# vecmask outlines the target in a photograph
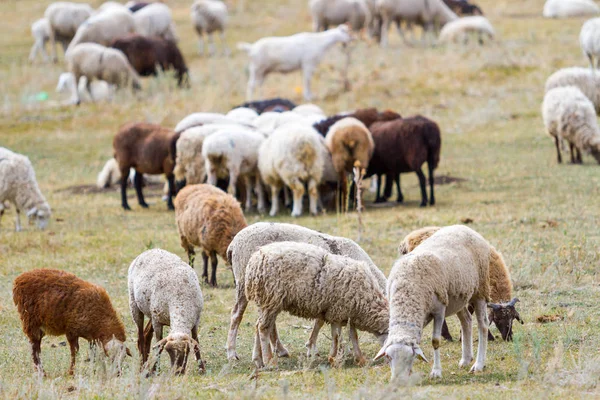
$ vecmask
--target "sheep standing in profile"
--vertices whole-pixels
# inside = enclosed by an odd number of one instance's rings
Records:
[[[219,32],[224,55],[228,55],[230,51],[226,44],[224,36],[224,32],[227,22],[228,13],[226,4],[220,0],[196,0],[191,7],[191,17],[193,25],[199,37],[198,47],[200,55],[204,55],[204,39],[205,33],[208,37],[209,47],[209,54],[214,56],[215,50],[213,35],[215,32]]]

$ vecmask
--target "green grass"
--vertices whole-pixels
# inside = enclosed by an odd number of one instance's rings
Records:
[[[192,74],[192,90],[177,91],[171,81],[146,79],[139,98],[123,92],[111,103],[84,104],[78,108],[59,104],[69,98],[53,92],[63,65],[28,65],[29,24],[41,16],[49,1],[7,0],[0,2],[0,47],[0,145],[29,156],[35,167],[40,186],[54,210],[50,228],[42,233],[27,225],[21,234],[13,231],[14,209],[5,214],[0,232],[0,394],[4,398],[191,398],[396,398],[400,396],[435,398],[576,398],[599,396],[600,349],[599,222],[600,169],[588,156],[583,166],[557,165],[553,142],[544,133],[540,112],[544,81],[557,68],[586,64],[576,40],[583,20],[546,20],[540,17],[543,1],[523,0],[478,1],[498,31],[498,39],[488,46],[405,47],[393,32],[387,51],[360,41],[353,46],[352,92],[341,92],[339,49],[329,53],[312,82],[317,104],[330,113],[365,106],[395,109],[405,115],[420,113],[438,121],[443,133],[442,160],[436,173],[466,180],[436,187],[437,206],[419,209],[419,191],[415,174],[402,175],[406,204],[384,208],[367,207],[362,245],[386,275],[390,271],[399,241],[411,230],[427,225],[449,225],[470,217],[472,226],[502,252],[511,270],[524,324],[515,326],[514,343],[494,342],[489,345],[486,371],[473,376],[458,368],[460,343],[442,344],[443,380],[431,381],[427,376],[430,366],[418,363],[410,387],[389,386],[389,367],[380,361],[359,369],[352,362],[349,349],[343,366],[330,369],[324,356],[310,361],[304,355],[310,322],[282,314],[277,326],[292,356],[254,378],[251,352],[256,314],[251,304],[241,326],[238,343],[239,363],[228,364],[224,348],[234,297],[231,272],[220,264],[218,290],[203,286],[205,305],[199,336],[208,371],[202,377],[190,368],[185,377],[173,377],[167,372],[148,380],[137,374],[137,355],[128,360],[121,378],[107,374],[101,362],[85,362],[87,347],[83,342],[75,377],[67,377],[68,347],[54,346],[65,338],[44,338],[42,357],[49,378],[39,380],[33,373],[29,347],[11,298],[12,280],[22,272],[41,267],[65,269],[106,288],[127,329],[129,348],[135,349],[136,332],[128,311],[126,275],[129,263],[148,247],[161,247],[184,257],[173,218],[156,191],[148,192],[151,209],[143,210],[131,198],[132,212],[121,211],[118,191],[82,195],[72,187],[93,184],[97,173],[112,154],[112,137],[123,122],[142,120],[172,126],[191,111],[225,111],[244,100],[246,55],[234,51],[232,58],[199,58],[196,52],[196,37],[189,22],[189,1],[171,1],[183,51]],[[232,13],[227,39],[232,49],[237,41],[253,41],[266,35],[285,35],[311,28],[306,1],[269,0],[248,3],[244,15]],[[264,220],[293,222],[328,233],[357,238],[356,216],[331,213],[315,218],[265,218],[248,214],[248,223]],[[267,78],[263,96],[284,96],[300,102],[300,73]],[[368,357],[373,357],[380,347],[370,335],[360,334],[361,346]],[[329,332],[325,328],[318,341],[321,354],[327,353]],[[39,91],[49,92],[50,100],[38,104],[29,100]],[[560,321],[544,324],[536,322],[539,315],[560,315]],[[426,355],[431,353],[429,326],[422,343]],[[450,328],[456,338],[459,328],[456,318],[450,318]]]

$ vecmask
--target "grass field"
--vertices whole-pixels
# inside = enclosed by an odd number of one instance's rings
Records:
[[[330,369],[325,356],[311,361],[304,356],[310,322],[282,314],[278,323],[282,339],[292,356],[253,378],[251,352],[256,314],[251,304],[241,326],[238,344],[239,362],[228,364],[224,348],[234,296],[231,272],[220,264],[218,290],[203,285],[205,304],[199,335],[202,353],[207,363],[207,373],[201,376],[190,367],[186,376],[174,377],[167,372],[148,380],[137,373],[138,357],[129,359],[121,378],[107,373],[101,362],[85,362],[87,347],[83,342],[74,378],[67,375],[69,348],[58,345],[65,337],[44,338],[42,357],[48,377],[40,380],[33,372],[29,348],[11,297],[12,280],[23,271],[44,267],[64,269],[105,287],[126,326],[129,348],[135,349],[136,332],[128,310],[126,277],[129,263],[146,248],[159,247],[183,256],[172,212],[167,212],[157,190],[147,191],[150,208],[143,211],[130,196],[133,212],[123,212],[116,189],[99,192],[87,189],[112,153],[112,138],[120,125],[129,121],[146,121],[172,126],[191,111],[225,111],[244,100],[246,56],[234,50],[231,58],[200,58],[196,51],[196,37],[188,18],[190,1],[167,1],[173,10],[183,51],[191,71],[192,89],[179,91],[169,79],[147,80],[138,98],[123,92],[111,103],[83,104],[79,107],[59,105],[68,98],[53,92],[63,65],[29,65],[30,23],[42,16],[49,0],[4,0],[0,2],[0,105],[0,145],[31,157],[41,188],[54,210],[49,229],[41,232],[28,225],[21,234],[13,231],[14,208],[5,214],[0,231],[0,396],[6,398],[395,398],[405,395],[422,398],[589,398],[600,396],[600,282],[597,272],[600,266],[600,167],[588,156],[582,166],[557,165],[553,142],[545,135],[540,113],[545,78],[558,68],[586,64],[577,44],[581,20],[546,20],[541,17],[543,0],[482,0],[478,2],[497,30],[498,39],[488,46],[406,47],[393,31],[387,50],[362,42],[355,43],[350,74],[353,90],[344,94],[338,70],[343,61],[338,49],[329,53],[313,80],[314,101],[329,113],[366,106],[395,109],[405,115],[420,113],[436,120],[442,129],[442,159],[436,175],[462,179],[436,188],[437,206],[419,209],[419,191],[415,174],[402,176],[406,204],[373,208],[368,197],[364,236],[360,243],[382,270],[389,274],[400,239],[411,230],[427,225],[448,225],[471,219],[471,225],[502,252],[511,270],[523,324],[515,326],[514,343],[490,342],[486,370],[474,376],[458,368],[460,342],[442,344],[443,380],[429,380],[430,365],[416,364],[413,385],[404,388],[389,384],[389,367],[380,361],[359,369],[348,352],[344,365]],[[244,14],[232,14],[226,39],[233,50],[236,42],[311,29],[306,0],[247,1]],[[329,233],[357,238],[356,216],[330,214],[293,220],[286,215],[275,218],[247,215],[248,223],[264,220],[292,222]],[[300,102],[301,74],[268,77],[263,96],[283,96]],[[372,336],[362,333],[359,340],[367,357],[373,357],[380,348]],[[322,354],[327,353],[329,333],[325,328],[318,342]],[[428,356],[432,351],[428,326],[421,346]],[[450,329],[456,338],[460,333],[457,318],[450,318]],[[42,90],[50,94],[48,101],[36,102],[33,97]],[[555,323],[538,323],[541,316],[557,316]]]

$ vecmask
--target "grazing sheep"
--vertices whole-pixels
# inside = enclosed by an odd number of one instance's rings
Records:
[[[55,92],[64,92],[69,91],[71,94],[71,98],[68,103],[77,104],[78,100],[85,96],[88,89],[87,78],[83,77],[80,79],[78,84],[76,84],[74,75],[69,72],[60,74]],[[91,94],[90,99],[92,101],[105,100],[105,99],[110,100],[114,95],[115,87],[102,80],[93,80],[88,87]]]
[[[176,134],[172,130],[154,124],[142,123],[129,123],[120,127],[113,141],[114,156],[118,163],[121,176],[129,176],[130,167],[136,169],[134,184],[139,205],[144,208],[148,208],[148,204],[144,201],[142,190],[143,174],[165,174],[168,182],[168,196],[167,203],[169,211],[174,209],[172,198],[175,189],[173,172],[175,162],[176,144],[180,134]],[[127,179],[121,179],[121,202],[124,210],[131,210],[128,204],[126,195],[127,185]]]
[[[567,86],[552,89],[546,93],[542,106],[542,114],[547,133],[554,138],[557,152],[558,163],[562,163],[561,149],[563,140],[567,141],[569,145],[572,163],[582,163],[581,152],[589,152],[600,164],[600,130],[598,126],[596,114],[593,103],[575,86]]]
[[[33,63],[38,53],[41,53],[44,62],[48,62],[48,56],[45,49],[47,43],[50,39],[50,25],[48,19],[42,18],[34,22],[31,26],[31,32],[34,39],[34,43],[31,49],[29,57],[29,61]]]
[[[292,241],[311,244],[319,247],[332,254],[344,256],[367,264],[371,273],[375,278],[380,288],[385,292],[387,283],[385,276],[373,262],[365,251],[355,242],[346,238],[327,235],[301,226],[289,224],[259,222],[247,227],[239,232],[232,241],[227,251],[227,262],[231,264],[236,284],[236,301],[231,313],[231,323],[227,343],[227,353],[228,359],[238,359],[236,351],[236,344],[237,332],[247,306],[248,302],[245,292],[245,277],[246,267],[251,256],[261,247],[268,244],[277,242]],[[322,318],[318,317],[315,322],[314,327],[307,346],[309,355],[316,353],[316,342],[319,331],[324,322]],[[273,342],[280,357],[286,356],[288,353],[279,340],[276,329],[273,331]]]
[[[327,50],[337,43],[348,43],[351,39],[347,25],[341,25],[323,32],[315,33],[306,32],[284,37],[265,37],[252,44],[246,43],[239,43],[238,48],[247,52],[250,58],[249,71],[249,79],[247,89],[247,101],[252,99],[254,89],[257,85],[261,87],[266,76],[273,72],[288,73],[302,68],[303,74],[303,92],[305,100],[310,100],[312,96],[310,89],[311,78],[317,66]]]
[[[582,93],[584,93],[594,105],[597,114],[600,113],[600,75],[595,71],[588,68],[576,67],[569,68],[564,68],[555,72],[546,80],[545,87],[545,93],[556,87],[570,86],[574,86],[580,89]]]
[[[419,179],[422,200],[420,206],[424,208],[427,204],[426,178],[421,169],[423,163],[427,162],[429,171],[430,196],[429,201],[430,206],[435,204],[434,187],[434,171],[439,165],[441,145],[441,136],[438,124],[424,117],[418,115],[407,118],[400,118],[385,122],[377,122],[371,125],[370,129],[375,143],[375,150],[367,171],[367,177],[377,175],[377,191],[376,202],[386,202],[391,195],[393,182],[396,182],[398,194],[397,201],[402,203],[403,197],[400,187],[400,173],[415,172]],[[381,175],[387,175],[383,197],[380,197]]]
[[[439,42],[455,42],[460,41],[467,44],[470,34],[476,35],[480,44],[484,44],[484,38],[488,38],[489,40],[493,40],[495,34],[492,26],[488,19],[482,16],[467,16],[449,22],[441,29],[439,37]]]
[[[69,71],[74,75],[75,82],[79,82],[81,77],[85,76],[87,79],[86,87],[91,98],[96,101],[92,94],[91,83],[96,79],[105,81],[109,84],[116,85],[117,89],[130,85],[134,91],[141,89],[141,87],[138,75],[129,63],[125,55],[119,50],[105,47],[95,43],[81,43],[68,52],[67,57]],[[78,91],[75,91],[76,97],[75,104],[80,104],[80,99]]]
[[[217,287],[216,271],[218,263],[217,254],[227,261],[227,248],[237,233],[247,226],[244,216],[239,203],[234,197],[211,185],[203,184],[188,185],[179,192],[175,200],[176,220],[182,246],[188,255],[190,267],[193,266],[195,254],[194,246],[202,247],[203,269],[203,277],[208,284],[208,260],[210,256],[212,270],[210,283],[212,287]]]
[[[253,353],[253,360],[259,368],[269,363],[272,357],[270,341],[276,330],[276,318],[281,311],[286,311],[295,316],[312,319],[320,319],[331,324],[332,342],[329,360],[332,364],[338,353],[340,331],[342,325],[348,324],[350,328],[350,341],[352,342],[355,361],[361,365],[365,361],[360,350],[356,330],[362,330],[372,333],[383,343],[388,333],[389,312],[388,301],[367,263],[331,253],[315,245],[295,242],[278,242],[263,246],[250,257],[245,272],[245,292],[247,299],[256,301],[258,308],[258,319],[256,325],[256,336]]]
[[[159,36],[166,40],[177,42],[178,40],[176,33],[174,24],[172,21],[171,11],[168,6],[162,3],[152,3],[133,13],[133,16],[135,23],[137,33],[146,36]]]
[[[600,7],[592,0],[547,0],[544,5],[543,12],[543,16],[546,18],[563,18],[578,17],[598,14],[600,11]]]
[[[246,102],[234,108],[244,107],[253,109],[259,114],[270,111],[274,111],[279,112],[292,110],[297,105],[291,101],[287,99],[279,98],[272,98],[270,99]]]
[[[193,25],[199,37],[199,51],[200,55],[204,55],[204,34],[208,35],[209,47],[209,54],[214,55],[215,51],[215,47],[212,34],[215,32],[219,32],[224,55],[231,53],[226,44],[224,36],[224,32],[227,22],[228,13],[226,4],[220,0],[196,0],[191,7],[192,10],[191,15]]]
[[[10,202],[15,205],[16,213],[16,223],[15,227],[17,232],[21,231],[20,216],[20,211],[25,211],[28,220],[35,221],[39,229],[45,229],[48,224],[51,214],[50,206],[41,192],[38,186],[35,173],[32,165],[27,157],[9,150],[0,146],[0,221],[4,213],[6,207],[4,202]]]
[[[259,115],[254,109],[246,107],[236,107],[228,112],[225,116],[230,119],[245,124],[251,124]]]
[[[415,356],[427,361],[420,347],[423,328],[433,321],[432,345],[434,349],[434,362],[430,377],[441,378],[442,374],[440,355],[441,334],[444,318],[456,314],[460,320],[462,329],[462,355],[459,366],[466,367],[472,360],[472,324],[468,306],[474,306],[479,332],[479,342],[476,363],[471,367],[471,372],[482,371],[485,366],[488,326],[486,311],[486,305],[489,300],[489,280],[490,246],[480,234],[465,226],[456,225],[440,229],[411,252],[395,261],[388,280],[388,297],[390,305],[389,336],[375,359],[388,355],[391,359],[391,374],[392,380],[398,377],[407,378],[411,371]]]
[[[460,16],[479,15],[483,15],[482,10],[477,5],[468,3],[466,0],[443,0],[446,5],[455,13]]]
[[[310,0],[309,3],[310,12],[313,20],[313,30],[316,32],[328,30],[330,25],[335,26],[346,23],[354,30],[358,31],[370,24],[371,14],[368,4],[365,0]]]
[[[580,32],[579,40],[581,48],[584,54],[588,59],[590,63],[590,67],[593,72],[600,63],[600,18],[592,18],[584,23]],[[594,58],[596,61],[597,65],[594,64]]]
[[[100,344],[106,355],[116,363],[119,371],[125,354],[132,356],[124,344],[126,339],[124,326],[113,307],[105,288],[83,280],[68,272],[52,269],[37,269],[23,273],[16,278],[13,285],[13,300],[19,312],[23,330],[30,342],[32,349],[32,357],[36,371],[45,375],[40,358],[42,338],[47,335],[54,336],[65,335],[70,347],[71,357],[69,374],[73,375],[80,337],[87,340],[92,344]]]
[[[167,251],[159,249],[153,249],[144,252],[133,260],[128,271],[128,286],[130,311],[138,331],[138,347],[141,357],[142,365],[147,362],[153,333],[155,334],[159,355],[164,349],[169,354],[172,366],[177,374],[184,374],[190,349],[194,352],[200,372],[204,372],[205,366],[201,358],[198,336],[198,328],[203,307],[203,298],[198,279],[194,271],[177,256]],[[170,327],[169,335],[163,339],[163,329],[165,325]],[[148,328],[144,332],[144,316],[149,318]]]
[[[258,166],[263,181],[271,187],[271,216],[277,215],[279,207],[279,193],[283,184],[291,189],[293,194],[293,209],[291,215],[298,218],[302,213],[302,203],[305,190],[305,183],[308,188],[310,214],[317,215],[318,185],[321,181],[324,165],[319,137],[316,131],[312,128],[301,124],[289,123],[279,128],[261,144],[258,154]]]
[[[171,69],[175,70],[179,87],[189,84],[189,76],[188,69],[183,56],[180,50],[175,42],[166,40],[159,37],[148,37],[137,34],[130,35],[118,38],[111,43],[110,47],[120,50],[125,54],[129,62],[136,71],[142,76],[156,76],[159,68],[164,71]]]
[[[56,43],[57,41],[61,42],[64,52],[73,38],[80,25],[86,21],[95,12],[89,4],[82,3],[62,2],[53,2],[45,9],[44,17],[48,20],[50,27],[50,41],[52,45],[52,61],[57,62]]]

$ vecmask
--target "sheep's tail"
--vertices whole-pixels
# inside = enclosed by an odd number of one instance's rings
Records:
[[[99,174],[97,178],[97,188],[106,188],[110,187],[112,182],[116,180],[120,173],[116,159],[112,158],[112,159],[108,160],[103,168]]]
[[[246,52],[246,53],[250,53],[251,50],[253,45],[251,43],[243,42],[238,42],[236,46],[238,50],[242,50]]]

